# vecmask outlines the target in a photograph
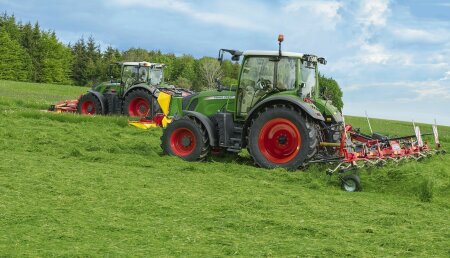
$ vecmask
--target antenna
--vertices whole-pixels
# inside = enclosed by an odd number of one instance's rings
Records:
[[[370,121],[366,110],[365,112],[366,118],[368,123],[371,134],[373,134],[373,132]]]
[[[279,57],[283,56],[282,55],[281,48],[281,44],[284,40],[284,36],[283,34],[279,34],[278,38],[279,46]]]

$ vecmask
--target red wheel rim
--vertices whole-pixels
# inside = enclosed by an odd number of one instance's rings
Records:
[[[258,141],[258,146],[260,151],[268,161],[278,164],[283,164],[288,162],[295,158],[299,151],[301,146],[301,134],[295,124],[288,120],[283,118],[277,118],[269,121],[263,126],[259,134]]]
[[[131,116],[144,117],[148,114],[150,110],[150,106],[149,101],[141,97],[137,97],[133,99],[132,99],[128,107],[128,114]]]
[[[96,114],[96,109],[95,104],[94,102],[90,100],[87,100],[83,102],[81,106],[81,113],[84,114],[89,114],[91,115]]]
[[[170,142],[171,148],[175,155],[184,157],[190,155],[194,150],[196,146],[196,139],[194,133],[190,130],[186,128],[179,128],[174,131],[170,137]]]

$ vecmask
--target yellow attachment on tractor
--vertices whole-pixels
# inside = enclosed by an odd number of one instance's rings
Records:
[[[165,128],[172,120],[168,117],[171,98],[171,95],[164,92],[160,92],[157,101],[163,113],[164,114],[158,114],[151,118],[150,120],[147,116],[147,118],[143,118],[138,121],[129,121],[128,124],[136,127],[145,130],[150,128],[161,127]]]

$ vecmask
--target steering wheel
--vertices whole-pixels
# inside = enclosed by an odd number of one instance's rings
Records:
[[[269,80],[260,78],[256,83],[257,89],[260,90],[268,90],[271,86],[271,81]]]

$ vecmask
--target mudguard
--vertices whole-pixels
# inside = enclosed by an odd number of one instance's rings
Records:
[[[133,85],[133,86],[129,88],[125,91],[123,96],[125,96],[130,92],[133,90],[138,89],[143,89],[148,91],[156,98],[159,96],[158,91],[156,87],[148,86],[149,85],[136,84],[138,85]]]
[[[248,117],[251,118],[255,111],[256,111],[261,107],[262,107],[271,103],[279,103],[283,104],[290,103],[298,107],[302,110],[308,115],[314,119],[321,121],[325,121],[324,117],[323,116],[320,111],[313,108],[308,104],[298,100],[300,99],[290,96],[274,96],[263,100],[251,109],[248,113]]]
[[[102,109],[102,114],[106,114],[108,113],[106,99],[102,93],[93,90],[89,90],[88,93],[90,93],[97,97],[98,100],[100,101]]]
[[[217,139],[214,133],[215,131],[215,126],[213,122],[206,116],[198,112],[193,111],[183,110],[183,113],[190,117],[193,117],[198,119],[206,129],[208,134],[209,140],[211,146],[217,146]]]

